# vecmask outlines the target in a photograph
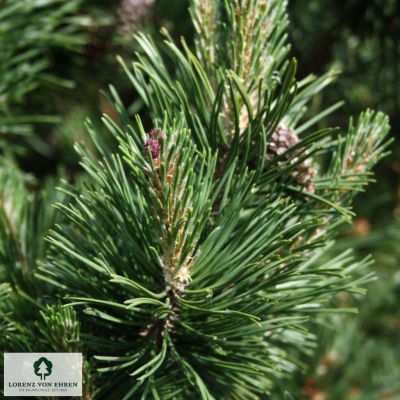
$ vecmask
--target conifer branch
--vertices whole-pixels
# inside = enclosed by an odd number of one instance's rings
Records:
[[[304,364],[302,360],[312,354],[317,337],[307,334],[306,324],[315,323],[315,316],[356,311],[352,308],[335,308],[329,299],[341,291],[359,295],[374,274],[368,273],[352,278],[353,271],[369,266],[370,258],[354,261],[349,250],[325,259],[339,224],[352,218],[351,199],[368,182],[370,169],[384,154],[388,124],[383,114],[364,113],[343,139],[332,128],[313,132],[313,124],[340,106],[340,102],[305,121],[304,109],[313,96],[336,78],[333,72],[296,82],[296,60],[285,61],[286,2],[257,0],[206,2],[192,0],[191,11],[197,34],[197,57],[183,40],[179,48],[164,29],[164,52],[159,51],[152,39],[142,34],[135,36],[140,48],[131,69],[118,59],[151,116],[131,121],[116,90],[111,85],[109,98],[121,120],[117,122],[104,115],[103,125],[120,144],[115,155],[89,122],[86,126],[101,159],[81,144],[75,146],[86,174],[84,186],[63,184],[64,197],[56,198],[57,217],[44,210],[47,200],[28,196],[25,186],[9,175],[2,186],[0,210],[0,281],[2,346],[15,351],[34,351],[50,344],[56,350],[84,352],[85,396],[104,398],[249,399],[271,397],[274,389]],[[45,245],[37,246],[38,238],[53,224]],[[326,157],[332,161],[324,172],[316,160]]]

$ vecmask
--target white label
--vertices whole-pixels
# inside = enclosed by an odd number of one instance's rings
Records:
[[[4,396],[82,396],[82,353],[4,353]]]

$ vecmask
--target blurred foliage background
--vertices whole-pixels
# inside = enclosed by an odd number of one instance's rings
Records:
[[[306,376],[298,376],[296,381],[287,382],[286,398],[316,400],[359,399],[400,399],[400,147],[398,138],[400,125],[400,0],[290,0],[288,6],[290,19],[289,40],[292,45],[291,55],[298,59],[298,79],[311,74],[320,75],[330,69],[342,70],[339,80],[315,98],[307,113],[313,114],[344,98],[345,105],[319,124],[326,126],[347,126],[349,115],[355,115],[367,108],[377,109],[389,114],[395,141],[391,148],[392,154],[379,164],[375,172],[376,183],[370,185],[365,193],[355,199],[355,224],[343,230],[342,237],[331,251],[338,253],[352,246],[360,258],[372,252],[376,263],[369,268],[376,272],[377,280],[369,285],[367,296],[356,298],[344,297],[331,300],[358,306],[359,316],[336,316],[331,322],[320,320],[320,345]],[[116,55],[120,55],[128,62],[133,61],[137,48],[131,36],[140,29],[157,37],[160,26],[165,26],[176,40],[184,35],[190,45],[193,34],[186,0],[163,0],[1,0],[0,5],[0,150],[6,160],[14,159],[22,169],[36,176],[40,180],[53,175],[76,179],[81,170],[73,146],[76,140],[91,148],[91,142],[83,123],[89,118],[109,145],[114,146],[100,122],[101,112],[118,119],[105,97],[109,91],[108,84],[115,86],[132,116],[139,112],[145,120],[146,114],[124,73],[115,60]],[[20,17],[10,19],[10,14]]]
[[[399,139],[400,117],[400,2],[396,0],[291,0],[289,4],[289,13],[291,20],[289,40],[292,44],[292,53],[299,61],[298,74],[300,78],[309,74],[320,74],[329,69],[337,69],[342,71],[336,83],[328,88],[314,102],[315,108],[345,99],[345,105],[323,122],[332,126],[346,126],[349,115],[355,115],[365,108],[375,108],[389,114],[392,128],[391,133],[395,140],[391,147],[391,155],[382,161],[375,170],[375,183],[368,186],[366,193],[356,196],[354,211],[356,215],[354,225],[344,230],[341,238],[332,250],[339,253],[350,247],[355,249],[360,258],[372,252],[375,262],[370,268],[376,272],[377,280],[369,285],[367,296],[356,299],[343,298],[334,300],[354,303],[359,309],[358,317],[336,316],[332,326],[321,325],[319,352],[305,381],[299,378],[303,388],[302,395],[310,400],[339,399],[400,399],[400,183],[400,148]],[[294,387],[293,398],[299,395]]]

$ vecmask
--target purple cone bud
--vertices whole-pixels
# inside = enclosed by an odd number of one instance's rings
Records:
[[[157,159],[159,157],[161,148],[161,140],[165,135],[161,129],[159,128],[154,128],[150,131],[149,135],[149,139],[145,142],[144,146],[146,153],[149,146],[151,151],[152,157],[153,159]],[[158,136],[157,140],[154,138]]]
[[[159,128],[154,128],[150,131],[149,136],[150,138],[154,139],[157,135],[158,132],[158,139],[159,139],[165,136],[163,131]]]
[[[147,140],[144,145],[145,150],[147,151],[148,147],[150,147],[152,158],[155,159],[159,157],[161,147],[160,142],[151,138]]]

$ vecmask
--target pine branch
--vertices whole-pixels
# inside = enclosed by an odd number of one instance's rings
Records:
[[[113,154],[89,124],[90,135],[103,159],[97,160],[84,146],[76,146],[88,175],[85,191],[64,186],[71,204],[56,204],[64,218],[49,235],[50,251],[38,277],[54,286],[57,294],[75,310],[84,330],[81,335],[83,345],[99,374],[96,383],[100,397],[137,398],[158,398],[246,399],[267,397],[287,375],[304,366],[303,355],[311,355],[316,338],[308,335],[304,325],[319,315],[356,311],[351,308],[334,308],[328,300],[341,291],[357,294],[364,293],[362,286],[373,279],[373,273],[351,279],[353,271],[369,265],[370,258],[355,262],[347,251],[325,261],[323,257],[340,224],[351,219],[351,197],[368,181],[368,171],[383,154],[388,127],[383,114],[366,113],[344,139],[335,139],[331,128],[312,133],[309,128],[320,118],[335,109],[336,105],[307,121],[302,120],[303,108],[309,100],[333,79],[333,74],[296,83],[296,61],[282,62],[287,50],[283,43],[285,2],[235,1],[221,3],[217,10],[193,1],[192,13],[197,22],[207,21],[197,42],[199,60],[182,41],[183,51],[166,35],[165,53],[175,64],[175,77],[169,72],[160,53],[150,38],[140,34],[136,38],[142,49],[131,71],[120,61],[133,85],[148,108],[152,126],[144,127],[139,117],[133,125],[115,89],[111,87],[112,102],[121,119],[121,126],[105,116],[103,122],[120,143],[118,154]],[[320,172],[314,160],[330,156],[331,164],[326,173]],[[211,65],[202,46],[212,46],[211,34],[215,44],[215,65]],[[218,33],[229,39],[227,47],[217,47]],[[287,123],[300,124],[301,136]],[[266,35],[251,42],[253,31]]]

